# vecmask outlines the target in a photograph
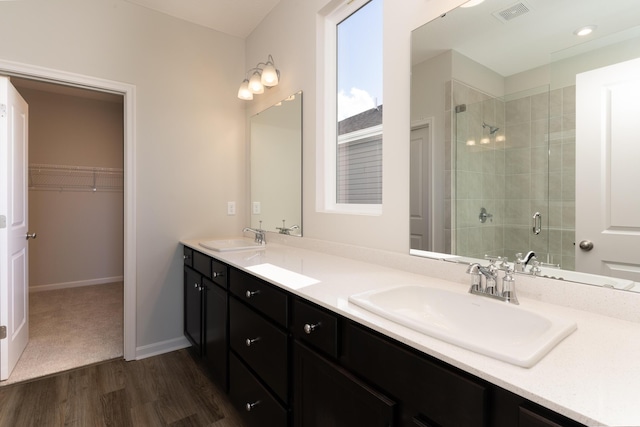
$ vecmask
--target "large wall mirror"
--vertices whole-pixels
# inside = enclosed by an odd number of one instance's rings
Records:
[[[260,227],[268,231],[298,236],[302,234],[302,92],[297,92],[251,118],[250,123],[251,132],[250,141],[250,168],[251,180],[250,223],[253,228]]]
[[[490,257],[510,260],[513,266],[543,276],[630,290],[640,290],[640,191],[636,188],[640,180],[640,10],[638,0],[487,0],[474,7],[460,7],[412,31],[411,154],[411,254],[467,262]],[[581,28],[592,33],[580,36]]]

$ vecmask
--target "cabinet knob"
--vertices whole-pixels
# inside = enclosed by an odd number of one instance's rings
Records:
[[[249,412],[253,410],[256,406],[260,404],[260,402],[259,400],[252,403],[246,403],[245,407],[247,412]]]
[[[251,298],[255,295],[259,294],[260,292],[259,290],[255,291],[253,291],[247,290],[245,294],[247,298]]]
[[[224,272],[213,272],[212,277],[215,278],[224,276]]]
[[[198,283],[194,283],[194,288],[198,288],[199,286],[199,284]]]
[[[305,324],[303,328],[305,333],[307,334],[311,334],[314,330],[320,326],[321,326],[321,322],[320,322],[313,324],[308,324],[310,323]]]
[[[189,255],[183,255],[183,259],[186,260],[190,259]]]
[[[256,338],[247,338],[245,342],[247,347],[249,347],[261,339],[262,338],[258,337]]]

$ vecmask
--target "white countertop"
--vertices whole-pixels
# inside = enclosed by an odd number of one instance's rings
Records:
[[[185,245],[264,279],[269,282],[430,355],[588,426],[640,426],[640,324],[518,296],[522,307],[575,320],[578,329],[558,345],[532,368],[522,368],[490,358],[422,334],[380,317],[348,302],[349,295],[373,289],[383,289],[406,284],[419,284],[465,292],[469,287],[457,283],[369,263],[276,243],[268,243],[266,249],[229,252],[216,252],[199,246],[200,238],[180,242]],[[314,284],[294,284],[292,277],[291,287],[253,272],[247,268],[267,263],[318,281]]]

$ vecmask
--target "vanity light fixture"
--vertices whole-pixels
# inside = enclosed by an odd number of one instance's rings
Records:
[[[263,94],[265,87],[268,88],[275,86],[279,83],[280,73],[275,67],[273,57],[269,54],[266,63],[261,62],[256,65],[256,67],[249,69],[246,73],[245,78],[240,86],[238,93],[238,98],[244,100],[252,100],[254,94]]]
[[[590,34],[594,31],[596,30],[597,26],[595,25],[590,25],[575,29],[574,34],[581,37],[586,36]]]

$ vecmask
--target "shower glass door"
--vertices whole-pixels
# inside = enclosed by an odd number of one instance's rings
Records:
[[[482,259],[486,256],[505,257],[514,262],[516,253],[526,253],[533,250],[539,261],[548,262],[551,258],[549,244],[550,202],[549,175],[553,162],[549,142],[554,136],[550,129],[550,94],[547,86],[535,90],[499,98],[491,97],[459,82],[452,83],[454,106],[452,110],[452,125],[455,135],[453,142],[451,217],[452,225],[452,254]]]

